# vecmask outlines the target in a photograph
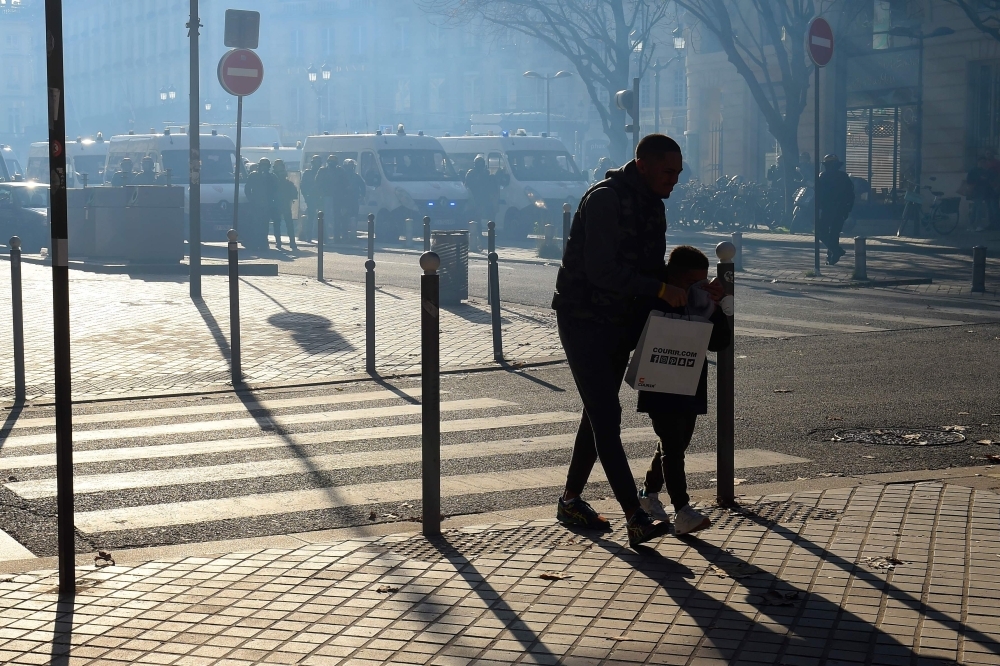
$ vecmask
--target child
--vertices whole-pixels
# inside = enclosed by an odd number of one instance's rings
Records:
[[[711,526],[710,520],[689,505],[684,467],[684,454],[691,440],[698,414],[707,414],[707,365],[706,361],[695,396],[639,391],[637,411],[649,413],[659,443],[639,494],[641,507],[654,519],[665,521],[669,518],[657,494],[665,484],[676,513],[674,519],[675,535],[688,534]],[[731,343],[731,332],[726,316],[702,288],[708,281],[709,260],[699,249],[689,246],[678,246],[670,254],[666,268],[668,284],[681,288],[688,292],[687,306],[672,307],[660,300],[653,309],[680,315],[695,315],[708,318],[714,324],[708,348],[711,352],[725,349]]]

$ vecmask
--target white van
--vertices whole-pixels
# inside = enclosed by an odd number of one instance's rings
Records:
[[[8,182],[25,180],[24,171],[12,147],[5,144],[0,144],[0,181]]]
[[[439,141],[431,136],[402,134],[385,134],[379,133],[362,135],[317,135],[307,137],[302,150],[303,168],[309,165],[312,155],[319,155],[323,161],[333,153],[341,160],[354,159],[358,166],[358,172],[367,184],[367,195],[360,205],[360,218],[375,213],[377,227],[382,230],[383,237],[398,238],[403,232],[405,218],[413,218],[417,229],[423,216],[431,216],[433,228],[464,228],[468,221],[469,209],[469,194],[447,158]]]
[[[104,180],[104,172],[109,146],[99,132],[95,139],[78,137],[74,140],[66,140],[67,174],[67,187],[82,187],[85,179],[89,185],[98,185]],[[49,145],[47,141],[30,143],[26,179],[44,183],[50,182]]]
[[[229,137],[215,134],[201,134],[200,138],[201,158],[201,233],[203,241],[225,241],[228,230],[233,227],[233,214],[232,210],[236,160],[234,143]],[[189,211],[189,136],[185,134],[174,134],[167,131],[162,134],[140,134],[118,135],[111,138],[104,178],[109,185],[123,158],[131,158],[133,172],[139,172],[143,158],[148,155],[153,158],[155,171],[159,175],[169,172],[171,184],[185,185],[185,215]],[[239,200],[242,212],[247,210],[244,189],[246,173],[241,171]],[[241,223],[248,219],[248,215],[240,218]]]
[[[467,136],[438,138],[456,172],[463,178],[472,167],[476,155],[483,155],[492,174],[502,168],[510,177],[509,183],[501,189],[497,217],[497,229],[520,238],[533,233],[536,223],[561,224],[563,203],[569,203],[574,211],[588,186],[585,173],[580,171],[562,142],[557,138],[515,135],[511,136]]]
[[[280,159],[284,162],[286,169],[290,174],[300,172],[302,151],[294,147],[266,146],[241,146],[241,158],[246,162],[257,164],[261,158],[267,158],[273,166],[276,159]]]

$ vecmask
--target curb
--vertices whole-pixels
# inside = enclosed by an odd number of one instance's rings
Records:
[[[92,398],[74,399],[72,404],[98,404],[132,400],[161,399],[200,395],[301,388],[310,388],[358,382],[368,380],[372,381],[403,378],[418,378],[422,375],[419,370],[382,375],[378,374],[357,373],[319,380],[261,383],[242,383],[234,387],[231,383],[219,384],[207,384],[203,388],[162,393],[131,393],[105,398]],[[439,374],[450,375],[496,371],[516,372],[525,368],[553,366],[565,363],[565,356],[535,357],[524,360],[515,360],[510,362],[448,367],[442,368]],[[39,402],[28,398],[24,403],[24,407],[50,407],[55,405],[54,401]],[[12,399],[4,398],[0,403],[0,409],[11,409],[15,403]]]
[[[932,284],[932,278],[910,278],[863,280],[826,281],[809,278],[785,279],[763,276],[748,276],[737,273],[737,280],[742,277],[743,281],[802,286],[817,286],[835,288],[873,288]]]
[[[973,247],[962,247],[918,244],[906,245],[882,241],[879,237],[866,237],[868,242],[867,248],[869,252],[893,252],[935,255],[971,255]],[[775,234],[775,239],[743,238],[744,247],[749,245],[768,246],[780,246],[804,249],[813,247],[813,242],[809,236],[794,234],[803,237],[803,241],[789,239],[790,234]],[[704,239],[708,241],[720,242],[726,240],[731,240],[730,236],[723,234],[708,235],[697,232],[690,234],[679,232],[673,236]]]
[[[70,269],[99,274],[152,275],[189,275],[189,263],[169,264],[101,264],[71,260],[67,263]],[[279,274],[277,263],[240,263],[240,276],[275,276]],[[228,275],[228,264],[202,264],[201,275]],[[22,255],[22,262],[37,265],[48,266],[52,265],[47,258],[37,258]]]

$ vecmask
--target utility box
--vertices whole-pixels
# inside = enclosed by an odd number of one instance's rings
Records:
[[[469,271],[468,266],[469,234],[468,230],[436,230],[431,232],[431,250],[439,256],[441,263],[440,268],[439,295],[441,304],[455,305],[468,298],[468,279]]]
[[[76,195],[85,198],[85,220],[79,227],[83,239],[93,225],[93,248],[87,256],[98,258],[112,258],[140,263],[178,263],[184,258],[184,186],[141,185],[137,186],[86,188],[87,195]],[[82,246],[74,254],[84,255]],[[70,242],[71,248],[73,243],[71,230]]]
[[[95,252],[95,231],[94,216],[91,210],[91,200],[96,188],[72,188],[67,190],[68,226],[68,248],[70,256],[79,257],[86,257],[93,256]]]

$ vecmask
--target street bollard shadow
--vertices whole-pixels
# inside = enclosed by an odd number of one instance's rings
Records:
[[[73,641],[73,625],[75,606],[75,599],[73,594],[60,594],[55,608],[55,617],[50,648],[50,666],[70,666],[70,653]]]
[[[289,331],[293,339],[303,351],[312,354],[352,351],[356,348],[332,328],[332,322],[328,319],[318,315],[307,313],[285,312],[272,315],[268,318],[268,323],[277,328]]]
[[[195,306],[209,330],[223,358],[231,363],[231,349],[230,344],[214,316],[203,299],[198,298],[193,300]]]
[[[863,644],[866,653],[894,659],[893,663],[919,663],[924,666],[947,666],[956,662],[916,655],[911,646],[905,645],[870,622],[844,609],[836,602],[780,579],[727,550],[693,536],[678,537],[722,573],[745,591],[745,596],[711,594],[697,587],[699,576],[687,567],[665,557],[653,547],[641,546],[631,549],[587,531],[574,529],[569,530],[587,539],[610,554],[629,564],[638,572],[657,584],[679,609],[691,616],[705,637],[692,656],[735,662],[744,653],[765,652],[776,655],[772,663],[785,663],[784,658],[824,663],[838,659],[832,652],[846,650],[847,646],[834,633],[851,632],[851,645]],[[841,559],[806,539],[798,538],[795,545],[819,554],[824,563]],[[734,603],[748,604],[766,616],[766,624],[727,603],[726,598],[732,598]],[[873,578],[888,589],[893,588],[877,576],[860,571],[852,571],[857,579]],[[920,600],[901,593],[913,608],[925,608]],[[992,639],[984,637],[987,642],[977,641],[995,651]],[[928,611],[927,617],[947,618],[944,614]],[[775,527],[768,521],[760,521],[769,528]]]
[[[489,310],[489,306],[484,304],[482,309],[466,303],[461,303],[457,304],[442,304],[441,309],[470,323],[489,326],[492,323],[491,314]],[[505,317],[501,316],[501,324],[511,324],[510,320]]]
[[[566,389],[547,382],[524,371],[523,367],[515,367],[505,360],[503,360],[498,363],[503,370],[515,376],[521,377],[546,388],[554,392],[562,393],[566,392]]]
[[[543,661],[533,663],[561,663],[556,655],[545,646],[540,636],[518,617],[518,613],[504,601],[502,594],[489,585],[487,577],[480,573],[471,561],[460,553],[457,546],[452,544],[446,535],[427,537],[427,542],[441,552],[441,557],[453,564],[461,577],[481,600],[485,602],[489,610],[522,647],[525,653],[529,653]]]
[[[2,425],[0,425],[0,451],[2,451],[4,443],[11,433],[26,405],[24,399],[17,399],[12,405],[9,410]]]

